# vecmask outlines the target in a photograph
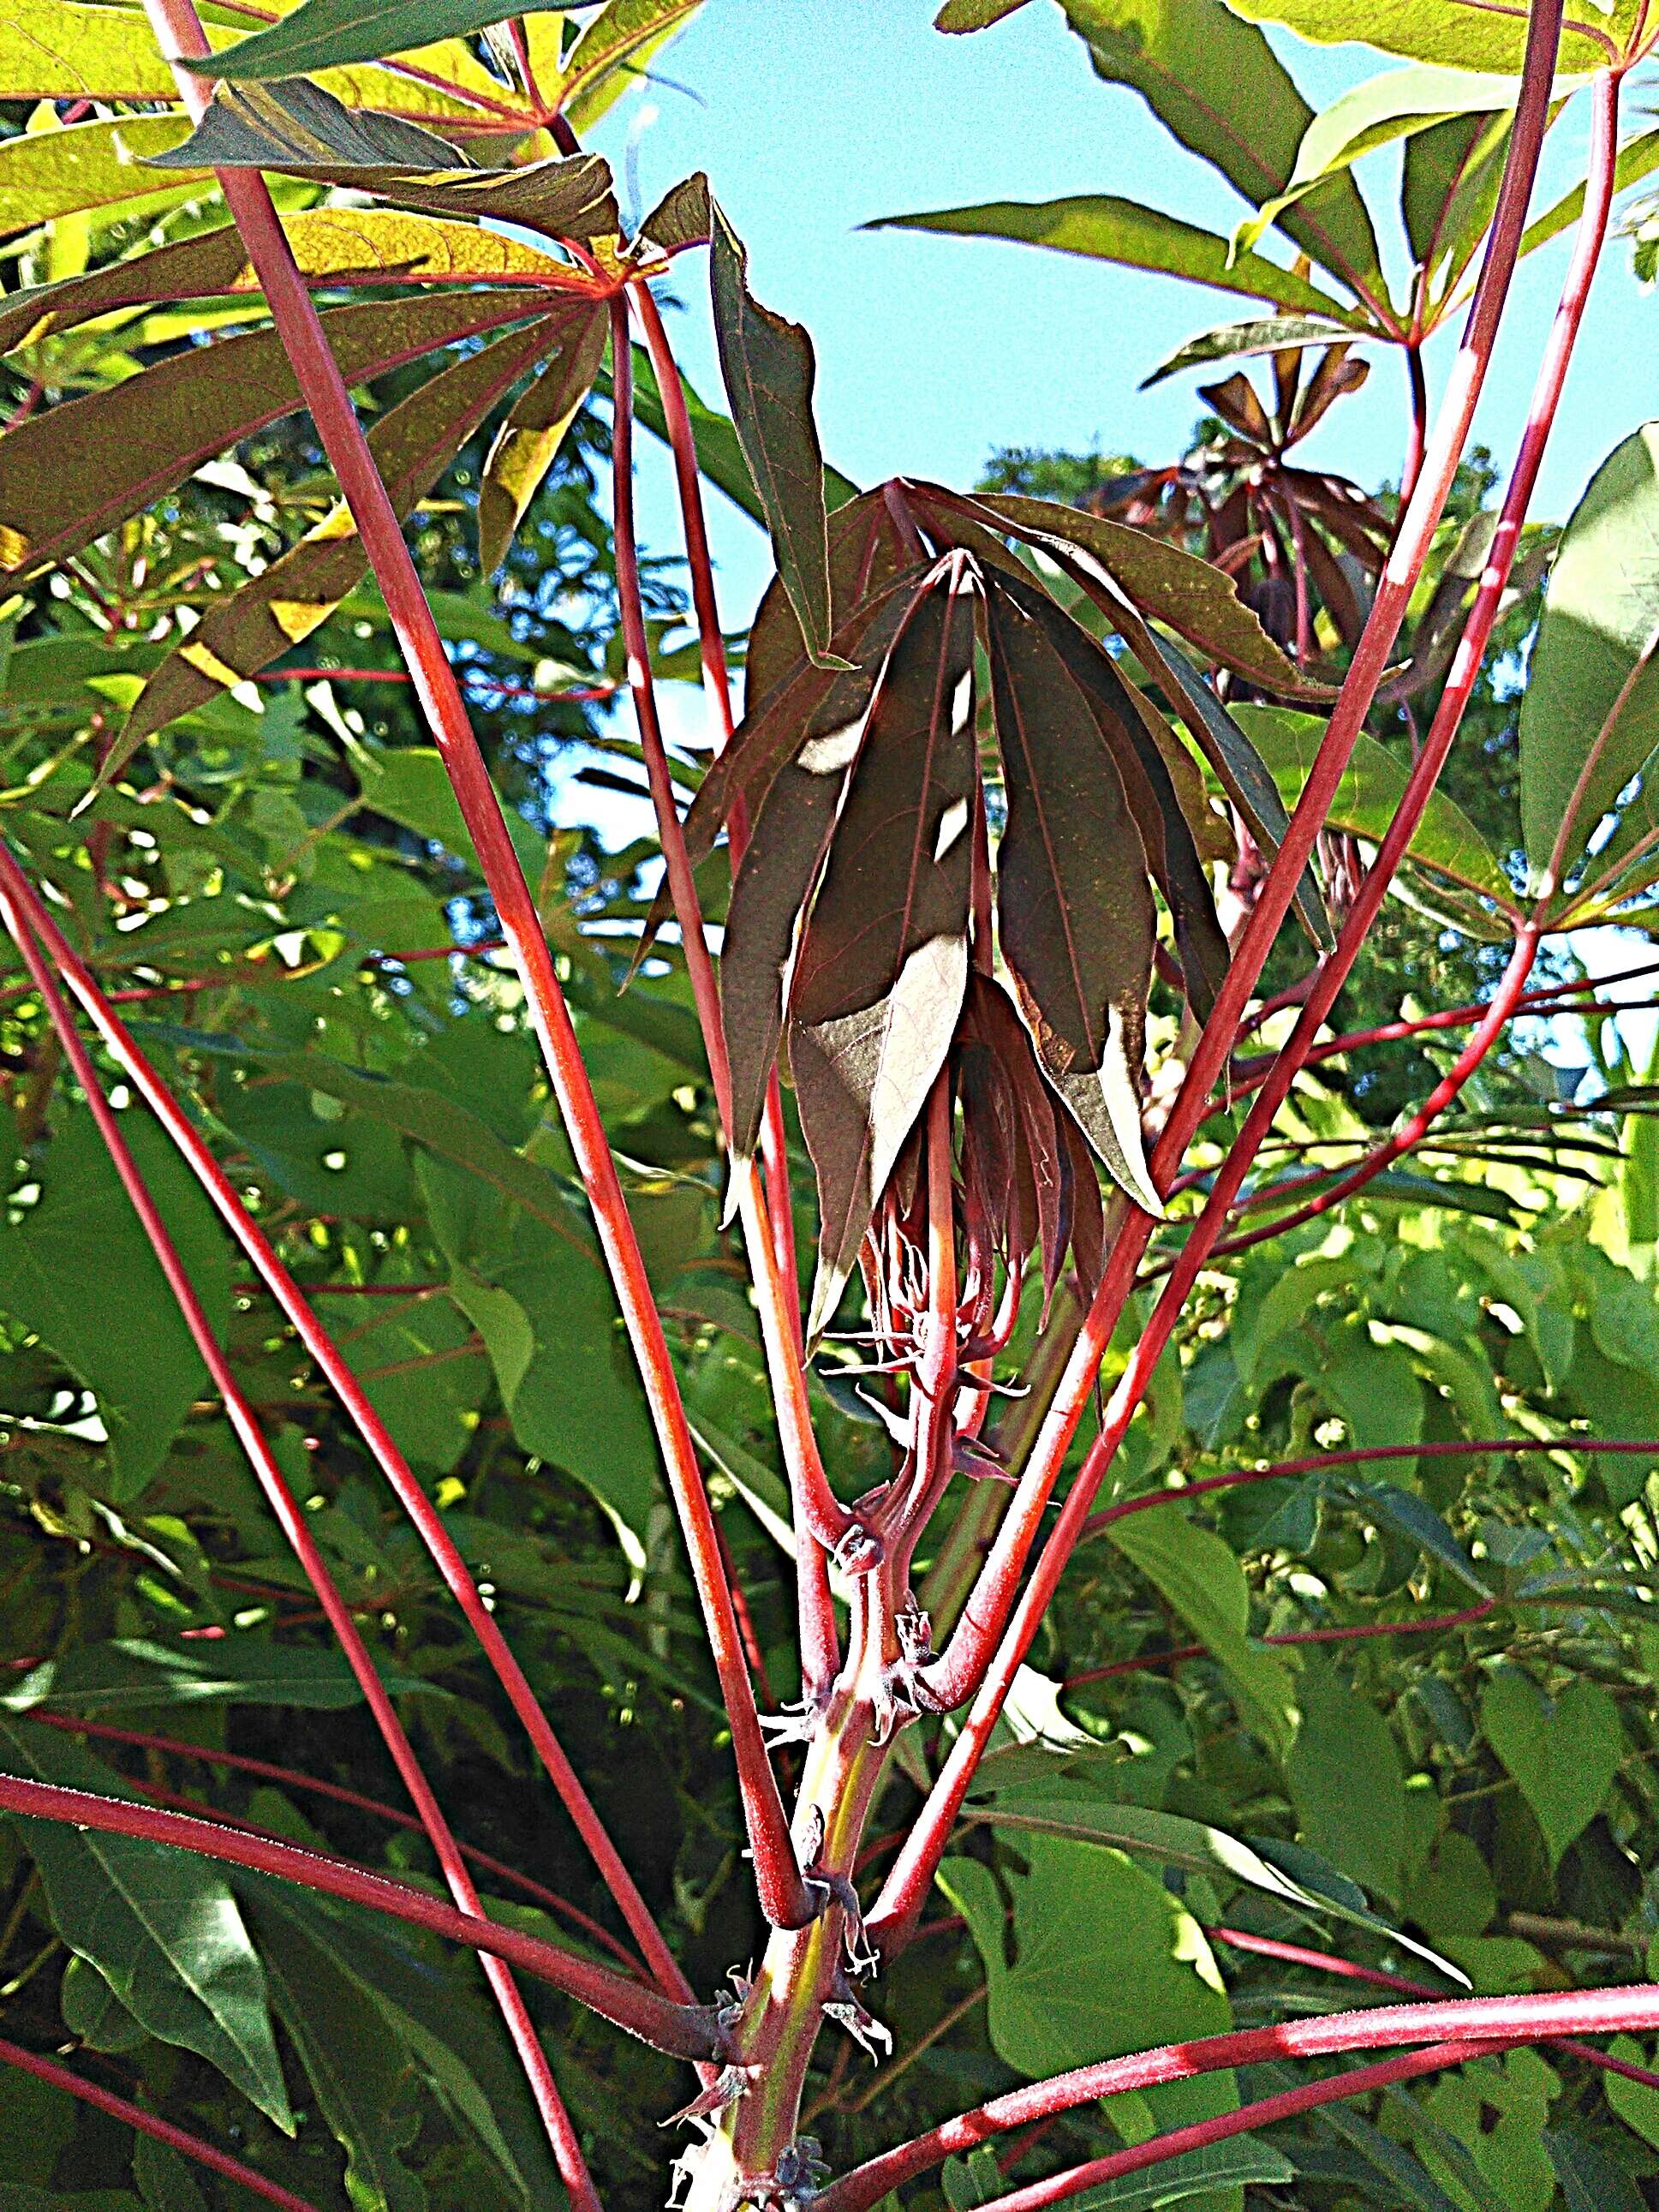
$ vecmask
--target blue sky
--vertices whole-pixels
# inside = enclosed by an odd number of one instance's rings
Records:
[[[1099,82],[1053,0],[1038,0],[983,34],[947,39],[930,27],[936,0],[708,0],[700,16],[593,134],[592,143],[613,159],[635,214],[692,168],[705,167],[750,249],[758,296],[807,325],[818,350],[818,417],[827,454],[860,482],[902,471],[969,483],[997,446],[1022,444],[1133,450],[1149,460],[1177,454],[1197,410],[1194,374],[1138,394],[1139,378],[1188,335],[1248,311],[1248,302],[1171,280],[1013,244],[860,229],[881,215],[1000,198],[1039,199],[1087,191],[1116,191],[1226,231],[1244,210],[1220,176],[1172,143],[1127,89]],[[1598,282],[1534,512],[1563,515],[1607,449],[1659,406],[1659,300],[1643,296],[1630,274],[1628,245],[1614,242]],[[1522,264],[1511,317],[1476,428],[1503,459],[1514,442],[1569,249],[1564,238]],[[1366,392],[1336,410],[1307,451],[1370,483],[1398,473],[1402,420],[1398,362],[1380,359]],[[710,512],[727,624],[746,621],[770,565],[759,534],[715,494]],[[1312,48],[1275,33],[1275,43],[1315,106],[1391,63],[1366,48]],[[688,374],[713,398],[719,395],[700,258],[687,260],[671,329]],[[657,550],[677,542],[667,477],[648,439],[641,453],[641,532]],[[1586,129],[1581,98],[1553,134],[1540,205],[1578,178]],[[1384,149],[1359,171],[1388,241],[1398,155]],[[1451,340],[1430,355],[1431,378],[1444,375]]]

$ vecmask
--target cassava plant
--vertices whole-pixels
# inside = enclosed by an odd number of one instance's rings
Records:
[[[0,1255],[8,1512],[0,2075],[25,2203],[280,2204],[870,2207],[912,2184],[1005,2212],[1048,2205],[1639,2205],[1659,2166],[1651,1778],[1659,1339],[1655,1085],[1611,1019],[1656,972],[1573,973],[1571,932],[1652,924],[1659,433],[1619,442],[1559,537],[1516,708],[1519,819],[1501,852],[1437,786],[1538,547],[1528,517],[1620,190],[1652,166],[1659,133],[1620,137],[1659,28],[1644,0],[1508,9],[1432,0],[1064,0],[1102,77],[1128,85],[1249,204],[1233,240],[1115,198],[903,218],[1166,270],[1273,310],[1192,342],[1158,375],[1236,357],[1194,454],[1067,503],[902,476],[861,489],[823,461],[807,334],[755,297],[744,246],[702,173],[630,225],[586,131],[696,9],[686,0],[504,15],[482,0],[33,3],[0,23],[0,207],[22,281],[0,301],[15,398],[0,442],[6,672],[0,912],[17,957],[0,1017],[15,1148]],[[1529,343],[1506,311],[1519,257],[1570,228],[1571,256],[1497,512],[1448,514],[1488,370]],[[1484,997],[1340,1027],[1388,900],[1429,945],[1455,931],[1489,978]],[[1292,457],[1364,380],[1359,346],[1399,349],[1407,401],[1397,495]],[[767,530],[777,571],[739,641],[726,629],[702,502],[708,479]],[[1406,60],[1315,116],[1256,21]],[[650,803],[656,836],[617,854],[550,801],[545,770],[580,743],[589,782]],[[685,382],[662,307],[702,256],[729,417]],[[686,589],[637,542],[634,442],[642,424],[672,462]],[[1364,1119],[1364,1056],[1401,1041],[1440,1054],[1434,1086],[1389,1128]],[[1399,141],[1409,278],[1389,284],[1353,164]],[[1556,206],[1534,206],[1546,136],[1570,104],[1589,113],[1589,173]],[[658,686],[701,679],[708,753],[671,750]],[[1024,0],[951,0],[941,29],[984,31]],[[1578,1091],[1540,1073],[1570,1031],[1594,1063]],[[476,1953],[497,2029],[441,1947]],[[1404,2002],[1336,2008],[1341,1979]],[[1424,349],[1456,325],[1437,396]]]

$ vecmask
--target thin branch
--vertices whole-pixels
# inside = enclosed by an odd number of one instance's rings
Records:
[[[162,2118],[135,2103],[82,2077],[62,2064],[0,2039],[0,2063],[18,2069],[50,2087],[61,2090],[217,2173],[285,2212],[319,2212],[316,2206],[201,2138]]]
[[[653,2046],[674,2057],[712,2060],[722,2056],[722,2037],[711,2009],[676,2004],[656,1992],[547,1941],[495,1923],[481,1914],[461,1911],[420,1890],[335,1857],[240,1832],[215,1822],[94,1794],[0,1774],[0,1810],[169,1846],[275,1877],[385,1914],[519,1967]]]
[[[1641,2033],[1659,2027],[1659,1984],[1647,1984],[1577,1991],[1383,2006],[1230,2033],[1083,2067],[1007,2093],[866,2162],[831,2184],[817,2201],[821,2212],[865,2212],[890,2190],[1000,2134],[1118,2094],[1270,2061],[1455,2041],[1474,2050],[1491,2050],[1570,2034]]]
[[[408,1793],[459,1909],[477,1914],[479,1899],[463,1858],[351,1613],[219,1343],[152,1194],[143,1178],[41,948],[10,901],[0,892],[0,914],[16,943],[88,1103],[100,1137],[258,1483],[323,1611]],[[544,2123],[560,2174],[583,2212],[600,2212],[579,2142],[527,2009],[508,1969],[499,1960],[486,1959],[485,1971]]]

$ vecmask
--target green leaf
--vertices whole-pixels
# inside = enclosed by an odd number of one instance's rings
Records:
[[[1352,332],[1327,318],[1287,314],[1255,319],[1213,328],[1187,342],[1141,380],[1139,389],[1146,390],[1179,372],[1220,361],[1271,354],[1310,346],[1352,342]]]
[[[1310,688],[1239,599],[1231,579],[1212,564],[1133,527],[1051,501],[1016,495],[987,495],[967,502],[947,494],[939,501],[1026,542],[1055,560],[1071,562],[1085,584],[1098,583],[1146,619],[1162,622],[1211,658],[1278,694],[1309,696]],[[921,485],[924,498],[937,488]]]
[[[204,461],[301,405],[300,394],[282,340],[274,331],[261,331],[174,356],[110,388],[53,408],[0,437],[0,581],[33,572],[100,535],[178,484]],[[322,323],[347,382],[359,383],[465,337],[535,312],[534,294],[500,290],[343,307],[325,312]]]
[[[446,40],[468,36],[514,13],[499,0],[306,0],[278,21],[218,52],[201,73],[229,80],[283,78],[379,58]],[[532,0],[516,13],[532,13],[555,4],[555,0]]]
[[[471,840],[442,761],[435,749],[424,746],[359,754],[357,763],[362,780],[362,802],[368,807],[460,858],[476,862]],[[545,860],[545,843],[513,807],[504,810],[509,834],[528,880],[538,881]]]
[[[1480,1700],[1481,1729],[1537,1818],[1554,1865],[1594,1818],[1605,1798],[1627,1747],[1617,1707],[1606,1690],[1592,1680],[1577,1680],[1552,1704],[1520,1670],[1505,1665],[1488,1677]]]
[[[1155,1587],[1222,1666],[1250,1725],[1280,1757],[1288,1749],[1295,1726],[1296,1693],[1291,1671],[1276,1654],[1249,1639],[1249,1590],[1242,1569],[1229,1546],[1218,1535],[1168,1510],[1133,1515],[1109,1525],[1107,1532],[1112,1542]]]
[[[1008,16],[1027,3],[1025,0],[945,0],[934,21],[934,28],[948,33],[965,33],[984,29]]]
[[[292,2134],[295,2126],[271,2028],[264,1975],[233,1894],[216,1868],[170,1847],[55,1822],[14,1818],[16,1829],[40,1871],[55,1926],[67,1945],[100,1971],[123,2004],[153,2035],[204,2057],[278,2126]],[[108,1796],[131,1796],[112,1771],[67,1736],[0,1716],[0,1759],[13,1775]]]
[[[384,208],[320,209],[288,215],[283,230],[301,273],[313,278],[337,276],[402,286],[432,278],[443,282],[547,277],[568,281],[565,264],[527,245],[475,226]],[[0,307],[0,350],[7,351],[67,331],[113,311],[174,301],[258,295],[261,288],[237,230],[225,226],[58,283],[10,294]],[[22,138],[0,147],[0,162],[13,146],[40,143]],[[562,301],[550,303],[556,315],[572,311]]]
[[[1300,1690],[1301,1725],[1285,1761],[1286,1778],[1303,1839],[1366,1888],[1396,1900],[1400,1898],[1407,1833],[1405,1774],[1392,1729],[1376,1707],[1328,1668],[1305,1670]]]
[[[146,2134],[139,2134],[135,2140],[132,2163],[133,2176],[149,2212],[207,2212],[205,2202],[196,2183],[191,2166],[174,2148]]]
[[[1564,873],[1583,851],[1602,816],[1659,742],[1659,424],[1652,422],[1625,440],[1598,471],[1567,525],[1554,562],[1520,714],[1521,810],[1526,853],[1534,872],[1543,872],[1583,781],[1564,852]]]
[[[602,309],[586,307],[562,319],[559,347],[501,423],[486,458],[480,485],[477,520],[480,569],[492,574],[505,559],[514,532],[556,456],[571,424],[592,388],[605,345],[608,319]]]
[[[516,1437],[525,1450],[557,1463],[586,1484],[642,1548],[651,1513],[659,1497],[657,1449],[641,1388],[621,1340],[615,1297],[586,1225],[568,1212],[559,1233],[545,1218],[490,1196],[434,1159],[419,1170],[434,1234],[452,1267],[452,1296],[483,1338]]]
[[[301,1710],[338,1711],[361,1705],[363,1694],[343,1654],[326,1646],[278,1645],[265,1636],[238,1633],[191,1644],[186,1650],[131,1638],[79,1644],[56,1659],[43,1661],[0,1696],[0,1705],[15,1713],[42,1710],[98,1716],[198,1705],[261,1704]],[[392,1668],[380,1672],[392,1694],[445,1695],[419,1676]]]
[[[1408,850],[1410,859],[1479,896],[1508,902],[1513,895],[1501,863],[1462,810],[1443,793],[1432,792]],[[1360,733],[1326,817],[1330,825],[1378,844],[1395,816],[1407,781],[1408,767],[1375,738]],[[1288,708],[1244,703],[1233,709],[1234,716],[1269,768],[1286,808],[1295,806],[1312,769],[1327,725],[1315,717]]]
[[[558,73],[555,88],[543,80],[544,96],[550,96],[579,135],[589,131],[620,95],[647,76],[647,64],[668,42],[684,30],[702,5],[702,0],[608,0],[588,17]]]
[[[335,1944],[321,1941],[295,1917],[271,1911],[255,1914],[273,2006],[315,2091],[323,2120],[347,2153],[346,2191],[355,2212],[426,2212],[428,2192],[402,2158],[419,2125],[415,2111],[400,2112],[411,2069],[410,2048],[398,2034],[387,2033],[387,2015],[359,1979],[344,1969]]]
[[[1659,2149],[1659,2090],[1609,2072],[1602,2076],[1603,2091],[1609,2106],[1620,2119],[1649,2145]],[[1650,2050],[1631,2037],[1620,2037],[1607,2047],[1610,2057],[1650,2070],[1654,2060]]]
[[[700,468],[706,477],[754,521],[764,527],[768,522],[732,420],[708,405],[681,372],[680,385],[692,429]],[[645,348],[636,344],[633,349],[635,404],[638,421],[665,441],[668,428],[653,366]],[[858,486],[832,466],[826,465],[823,471],[826,507],[832,510],[858,495]],[[596,390],[607,397],[611,390],[608,369],[596,379]]]
[[[1028,1872],[1003,1871],[1013,1909],[1011,1923],[997,1877],[979,1861],[949,1858],[939,1869],[939,1884],[968,1920],[990,1984],[986,2023],[997,2055],[1030,2079],[1156,2045],[1225,2032],[1231,2013],[1209,1944],[1191,1914],[1160,1882],[1115,1850],[1028,1831],[1020,1842]],[[1223,2073],[1156,2091],[1146,2100],[1163,2125],[1208,2117],[1236,2107],[1233,2076]]]
[[[1618,2163],[1583,2127],[1571,2123],[1547,2130],[1543,2140],[1565,2197],[1569,2212],[1643,2212],[1647,2201],[1632,2172]],[[1607,2076],[1609,2083],[1619,2077]]]
[[[1445,0],[1227,0],[1237,15],[1284,26],[1312,42],[1327,45],[1358,42],[1411,61],[1468,71],[1516,72],[1522,65],[1526,40],[1526,19],[1494,9],[1443,4]],[[1577,75],[1601,66],[1608,59],[1603,45],[1569,22],[1562,35],[1558,64],[1564,70]],[[1595,28],[1620,43],[1633,26],[1640,0],[1620,0],[1604,15],[1597,0],[1591,0]]]
[[[1529,224],[1523,233],[1519,252],[1528,254],[1577,222],[1583,210],[1586,185],[1581,182]],[[1620,191],[1651,173],[1659,165],[1659,129],[1636,135],[1620,149],[1615,165],[1613,190]]]
[[[811,339],[802,328],[759,304],[748,287],[747,251],[717,204],[711,201],[711,299],[722,376],[732,405],[734,427],[766,520],[779,574],[798,618],[810,659],[823,664],[833,625],[823,457],[811,409],[816,364]]]
[[[80,3],[80,0],[24,0],[0,15],[0,100],[115,98],[125,100],[173,100],[177,99],[177,83],[147,20],[140,9]]]
[[[52,1136],[40,1175],[41,1197],[15,1224],[0,1222],[0,1305],[40,1337],[94,1396],[106,1432],[116,1499],[136,1497],[155,1474],[191,1405],[206,1386],[206,1373],[147,1237],[138,1222],[89,1113],[81,1111]],[[158,1203],[215,1331],[222,1334],[229,1309],[229,1261],[225,1239],[194,1181],[148,1115],[124,1115],[122,1127],[138,1166]],[[112,1297],[119,1300],[121,1327],[110,1327]]]
[[[1312,112],[1261,32],[1246,26],[1218,0],[1062,0],[1070,25],[1086,45],[1097,75],[1136,90],[1172,136],[1219,171],[1253,207],[1285,191]],[[1368,286],[1375,298],[1387,299],[1371,219],[1351,176],[1333,178],[1282,217],[1279,226],[1303,252],[1352,291]],[[1319,302],[1280,300],[1281,305],[1318,307]]]
[[[213,188],[210,171],[162,184],[136,164],[137,157],[169,149],[188,135],[189,125],[179,117],[125,117],[112,121],[84,123],[21,134],[0,143],[0,235],[20,231],[77,212],[122,205],[125,216],[150,212],[194,191]]]
[[[1255,2185],[1284,2188],[1295,2181],[1298,2168],[1281,2152],[1265,2142],[1224,2139],[1195,2151],[1181,2153],[1142,2173],[1121,2176],[1071,2198],[1075,2212],[1152,2212],[1152,2209],[1183,2203],[1200,2195],[1216,2203],[1216,2193]]]
[[[429,2086],[441,2108],[475,2136],[505,2178],[514,2204],[556,2203],[561,2190],[544,2131],[498,2018],[477,1996],[466,1966],[411,1947],[369,1913],[351,1911],[276,1881],[240,1872],[234,1879],[262,1947],[270,1946],[281,1973],[299,1977],[319,1951],[336,1969],[313,2016],[307,1981],[301,1988],[316,2040],[327,2039],[334,2065],[344,2059],[363,2069],[364,2083],[386,2080],[368,2051],[351,2041],[367,2021],[375,2050],[409,2057]]]
[[[1158,210],[1115,196],[1085,193],[1046,202],[992,202],[878,219],[862,226],[868,229],[894,228],[1007,240],[1141,270],[1160,272],[1330,320],[1339,336],[1350,337],[1364,324],[1346,319],[1342,305],[1299,276],[1254,252],[1236,252],[1226,238]]]

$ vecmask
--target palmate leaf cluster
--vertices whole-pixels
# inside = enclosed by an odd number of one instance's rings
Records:
[[[125,112],[43,126],[0,146],[32,334],[12,356],[28,486],[1,702],[4,830],[276,1239],[447,1521],[696,1986],[708,1991],[760,1938],[717,1702],[641,1401],[483,883],[403,686],[283,678],[288,665],[395,667],[383,612],[202,178],[114,157],[184,137],[177,118],[130,111],[168,90],[136,9],[37,9],[32,49],[66,74],[0,80],[20,98],[74,96],[97,54]],[[873,2083],[826,2051],[809,2084],[832,2169],[1037,2071],[1341,2001],[1348,1987],[1216,1931],[1340,1952],[1449,1993],[1635,1978],[1659,1933],[1652,1872],[1654,1453],[1594,1456],[1575,1439],[1659,1437],[1651,1073],[1608,1056],[1610,1103],[1598,1115],[1495,1088],[1439,1131],[1446,1145],[1317,1225],[1208,1272],[1118,1468],[1118,1497],[1340,1447],[1397,1449],[1114,1522],[1079,1555],[943,1876],[946,1923],[911,1949],[882,1986],[908,2064]],[[1270,841],[1299,788],[1322,702],[1194,552],[1078,510],[1072,482],[899,489],[920,542],[879,493],[830,502],[821,572],[812,546],[782,566],[748,641],[747,718],[729,763],[677,760],[713,908],[726,913],[728,1009],[749,926],[742,868],[728,909],[715,837],[738,795],[752,804],[751,867],[803,750],[854,728],[860,750],[823,781],[854,829],[860,775],[894,813],[903,737],[922,728],[958,744],[921,856],[965,967],[948,1036],[963,1104],[986,1100],[964,1156],[996,1265],[1032,1272],[1005,1369],[1066,1296],[1060,1204],[1097,1188],[1066,1074],[1107,1047],[1137,1074],[1149,964],[1152,1050],[1175,1040],[1216,975],[1213,874],[1240,818]],[[319,275],[397,274],[362,297],[319,288],[362,350],[379,448],[511,797],[769,1677],[793,1687],[793,1560],[755,1316],[721,1226],[718,1146],[707,1068],[673,946],[623,993],[621,975],[650,920],[641,850],[553,827],[549,764],[580,738],[594,775],[638,784],[627,718],[581,701],[516,701],[491,689],[595,690],[619,674],[606,528],[590,494],[606,439],[603,370],[567,296],[498,331],[489,303],[540,252],[473,219],[279,181],[292,237]],[[323,1634],[15,966],[1,978],[0,1767],[78,1786],[204,1798],[227,1814],[427,1879],[358,1691]],[[227,2147],[321,2207],[556,2202],[543,2141],[471,1962],[404,1930],[139,1844],[9,1821],[0,1830],[0,2036],[67,2062]],[[117,1094],[146,1176],[465,1842],[492,1911],[608,1954],[621,1929],[424,1556],[291,1334],[246,1282],[160,1134]],[[1315,2117],[1159,2179],[1190,2204],[1626,2208],[1659,2179],[1659,2097],[1565,2051],[1483,2061],[1457,2076]],[[126,2130],[0,2067],[1,2198],[28,2208],[229,2206],[238,2200]],[[659,2203],[681,2069],[531,1993],[608,2203]],[[1482,711],[1511,772],[1499,805],[1477,771],[1425,819],[1408,887],[1495,933],[1529,748],[1582,757],[1589,692],[1574,682],[1518,751],[1495,695]],[[311,70],[355,115],[393,114],[454,143],[469,110],[408,76],[389,76],[351,9],[319,9],[331,45],[254,55]],[[838,1016],[848,917],[833,839],[811,887],[787,1048],[792,1139],[816,1123],[811,1035]],[[1375,1057],[1304,1083],[1261,1167],[1348,1162],[1385,1117]],[[1482,940],[1392,904],[1352,1018],[1477,969]],[[1072,2115],[1025,2172],[1285,2085],[1271,2069]],[[850,1499],[892,1472],[887,1428],[828,1356],[814,1407],[832,1481]],[[1066,1019],[1034,922],[1077,908],[1065,870],[1111,866],[1114,927]],[[779,426],[695,408],[705,465],[786,536],[799,510],[757,441]],[[1343,786],[1332,826],[1373,843],[1398,795],[1402,735],[1379,724]],[[1583,519],[1589,561],[1650,512],[1648,441],[1621,446]],[[413,8],[428,61],[488,97],[505,90],[450,0]],[[982,787],[996,972],[970,975],[972,825],[939,819]],[[584,11],[581,38],[621,58],[623,79],[689,9]],[[526,18],[533,55],[568,68],[584,130],[600,81],[546,10]],[[952,2164],[926,2202],[976,2205],[1003,2187],[983,2155]],[[1318,884],[1285,932],[1285,981],[1329,931]],[[1585,646],[1569,567],[1540,666]],[[1267,693],[1218,720],[1192,654]],[[75,409],[103,415],[120,467],[82,466]],[[1294,203],[1363,242],[1348,186]],[[971,720],[953,722],[940,652],[978,672]],[[1556,1449],[1512,1456],[1425,1448],[1519,1434]],[[1273,1638],[1467,1617],[1328,1647]],[[914,1759],[895,1768],[881,1831],[917,1802]],[[804,1245],[823,1158],[793,1154]],[[1447,532],[1414,623],[1427,622],[1467,518]],[[680,671],[665,577],[654,611],[664,672]],[[990,1515],[1000,1486],[963,1476],[951,1510]],[[1642,899],[1644,815],[1615,828]],[[1651,749],[1633,717],[1616,794]],[[1145,1315],[1127,1317],[1103,1377],[1109,1389]]]

